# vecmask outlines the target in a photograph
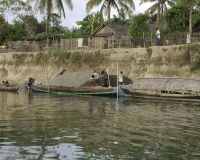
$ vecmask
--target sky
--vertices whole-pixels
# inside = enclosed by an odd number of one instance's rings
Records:
[[[85,12],[86,4],[89,1],[87,0],[72,0],[73,6],[73,10],[71,11],[70,9],[66,8],[65,9],[65,13],[66,17],[64,20],[62,17],[62,21],[61,25],[70,29],[73,27],[81,27],[76,24],[76,21],[82,21],[87,15],[86,10]],[[139,6],[140,0],[134,0],[135,6],[136,10],[135,8],[134,14],[140,13],[144,13],[145,9],[146,10],[154,3],[145,3]],[[100,10],[101,6],[94,8],[91,12],[91,13],[96,12]],[[117,15],[117,14],[116,10],[111,10],[111,18],[113,14]]]

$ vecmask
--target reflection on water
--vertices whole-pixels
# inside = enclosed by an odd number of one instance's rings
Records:
[[[171,101],[160,101],[137,99],[128,99],[124,97],[117,99],[114,97],[95,97],[73,96],[64,96],[34,93],[30,98],[22,92],[18,94],[12,93],[0,92],[0,151],[1,159],[177,159],[200,159],[200,143],[199,139],[200,127],[200,104],[194,103]]]

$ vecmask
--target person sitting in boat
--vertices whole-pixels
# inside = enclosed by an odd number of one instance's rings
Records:
[[[89,81],[89,86],[91,87],[95,86],[95,82],[94,75],[92,75]]]
[[[98,72],[97,73],[95,69],[94,72],[92,75],[94,75],[95,85],[98,86],[100,85],[99,77],[99,73]]]
[[[104,82],[102,86],[105,87],[109,87],[109,81],[108,74],[104,71],[102,71],[101,74],[102,75],[104,76]]]
[[[29,77],[28,82],[29,83],[27,83],[30,88],[31,86],[34,82],[34,79],[31,77]]]
[[[5,86],[8,87],[10,86],[8,80],[4,80],[6,81],[3,81]]]

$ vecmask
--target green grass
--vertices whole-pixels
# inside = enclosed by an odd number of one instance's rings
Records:
[[[150,58],[152,54],[152,48],[146,48],[147,53],[147,57]]]

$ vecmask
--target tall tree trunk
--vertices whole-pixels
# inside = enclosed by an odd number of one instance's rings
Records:
[[[161,13],[163,16],[164,10],[164,4],[161,4]]]
[[[110,11],[111,13],[110,7],[110,3],[109,1],[107,8],[107,19],[110,20]]]
[[[159,28],[160,18],[160,0],[158,0],[157,14],[156,27]]]
[[[49,21],[50,17],[48,13],[47,17],[46,28],[46,34],[48,34],[49,25],[50,23],[50,19]],[[47,35],[47,42],[46,47],[48,47],[49,43],[49,39]]]
[[[94,30],[94,24],[92,22],[91,27],[91,36],[93,34]]]
[[[194,8],[190,7],[190,11],[189,20],[189,33],[192,33],[192,13],[193,9]]]
[[[46,29],[46,35],[48,32],[48,30],[50,26],[51,20],[51,15],[49,13],[47,16]]]
[[[46,20],[46,35],[48,32],[48,20]]]

